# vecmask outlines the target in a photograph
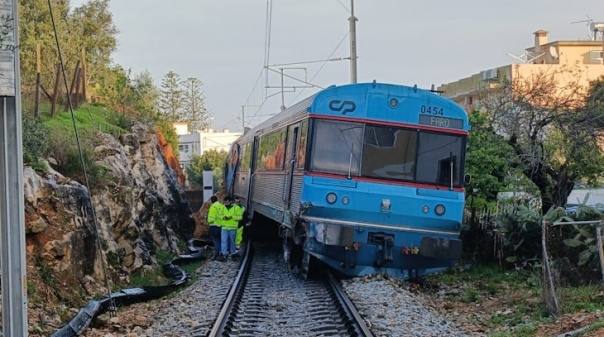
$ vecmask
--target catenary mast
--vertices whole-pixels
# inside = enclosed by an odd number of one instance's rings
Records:
[[[357,19],[354,15],[354,0],[351,0],[351,15],[349,19],[350,48],[350,65],[351,79],[351,83],[357,83],[357,65],[356,42],[356,23]]]
[[[2,75],[0,79],[0,146],[3,150],[0,154],[0,238],[2,313],[2,336],[28,336],[27,323],[27,290],[25,256],[25,227],[24,204],[23,167],[22,136],[22,122],[20,92],[20,66],[18,48],[19,44],[18,31],[17,0],[0,0],[0,25],[7,29],[0,32],[0,71]]]

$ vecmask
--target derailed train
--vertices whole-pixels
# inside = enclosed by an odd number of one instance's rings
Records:
[[[293,266],[299,266],[306,276],[323,263],[345,276],[361,276],[380,272],[398,278],[417,277],[452,266],[461,254],[460,232],[464,206],[464,186],[470,180],[464,173],[466,139],[470,128],[466,114],[461,106],[435,93],[414,87],[373,82],[329,87],[285,110],[250,130],[233,143],[225,168],[225,182],[228,192],[242,198],[252,218],[254,236],[282,240],[285,259]]]

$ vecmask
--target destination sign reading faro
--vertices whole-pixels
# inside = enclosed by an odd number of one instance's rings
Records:
[[[459,129],[463,129],[463,120],[438,116],[421,114],[419,117],[419,124],[423,125],[427,125],[435,127],[448,128]]]

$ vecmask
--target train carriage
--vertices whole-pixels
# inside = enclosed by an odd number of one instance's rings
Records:
[[[465,110],[456,103],[432,92],[413,87],[373,82],[329,87],[285,110],[247,132],[233,144],[226,169],[227,192],[242,197],[253,220],[255,237],[272,238],[283,241],[285,258],[294,266],[299,266],[307,275],[318,260],[346,276],[361,276],[380,272],[401,278],[416,277],[451,266],[461,255],[460,233],[464,204],[464,185],[469,179],[464,173],[466,139],[470,128]]]

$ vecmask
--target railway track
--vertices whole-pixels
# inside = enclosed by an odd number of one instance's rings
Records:
[[[304,270],[292,271],[281,255],[282,251],[258,247],[252,252],[247,252],[240,261],[208,261],[198,270],[199,278],[196,283],[171,297],[147,303],[136,304],[119,312],[117,317],[109,319],[103,327],[93,327],[84,332],[83,337],[121,336],[164,337],[190,336],[195,337],[216,336],[421,336],[458,337],[467,335],[420,300],[412,293],[401,287],[401,283],[378,276],[359,279],[337,280],[331,277],[303,281]]]
[[[327,274],[319,280],[305,280],[296,277],[278,261],[282,259],[279,252],[265,247],[250,247],[242,260],[240,268],[217,318],[207,336],[282,336],[286,335],[305,336],[374,336],[371,332],[338,282],[332,275]]]

